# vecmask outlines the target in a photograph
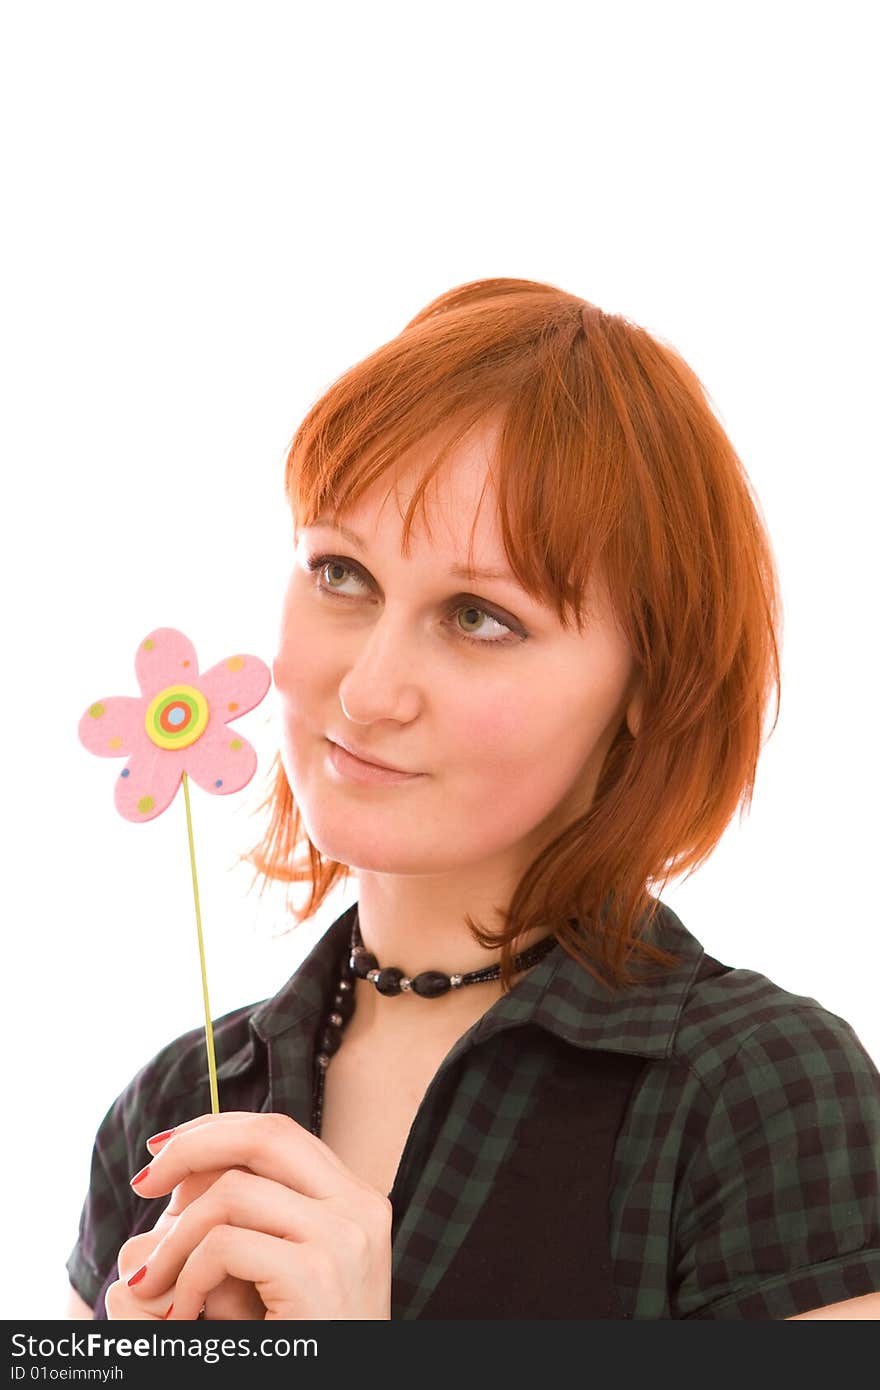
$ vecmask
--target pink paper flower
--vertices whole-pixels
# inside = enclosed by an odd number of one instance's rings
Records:
[[[115,785],[115,805],[122,816],[133,822],[151,821],[169,807],[185,773],[207,792],[224,795],[240,790],[253,778],[257,764],[255,749],[228,724],[256,706],[265,697],[272,678],[268,665],[253,655],[237,655],[226,658],[200,675],[195,648],[184,634],[172,628],[156,628],[140,644],[134,661],[141,697],[111,696],[92,703],[79,721],[78,736],[87,749],[98,756],[129,758]]]

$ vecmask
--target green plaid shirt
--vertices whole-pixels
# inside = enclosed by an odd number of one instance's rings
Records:
[[[454,1044],[428,1089],[410,1132],[393,1189],[393,1318],[418,1319],[486,1201],[513,1134],[551,1072],[562,1045],[587,1066],[598,1051],[645,1059],[615,1139],[607,1204],[614,1287],[625,1318],[779,1319],[880,1289],[880,1076],[850,1026],[811,999],[788,993],[758,973],[736,968],[694,983],[704,950],[669,908],[661,903],[652,938],[678,955],[677,967],[612,996],[557,945]],[[152,1227],[169,1198],[137,1198],[128,1181],[146,1160],[146,1136],[211,1110],[202,1029],[195,1029],[168,1045],[136,1075],[108,1111],[98,1130],[77,1242],[66,1264],[72,1284],[100,1318],[119,1247],[132,1234]],[[335,989],[339,961],[349,939],[354,903],[332,924],[288,982],[272,999],[230,1012],[213,1025],[221,1109],[281,1112],[310,1127],[316,1033]]]

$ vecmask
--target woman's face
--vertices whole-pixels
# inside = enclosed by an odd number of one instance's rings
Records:
[[[282,714],[282,762],[311,840],[324,855],[358,869],[394,874],[433,874],[493,867],[520,874],[542,846],[590,804],[605,754],[624,717],[637,729],[638,707],[626,699],[634,669],[630,651],[597,593],[583,631],[563,628],[551,609],[528,596],[511,574],[504,553],[494,493],[490,482],[474,534],[473,567],[505,572],[501,579],[453,574],[467,565],[468,541],[493,450],[494,430],[485,424],[445,462],[426,496],[431,538],[418,515],[408,559],[402,552],[402,518],[418,477],[419,449],[387,500],[384,477],[337,521],[359,536],[360,544],[333,526],[333,521],[299,530],[273,672]],[[340,739],[368,757],[418,775],[403,781],[366,783],[352,779],[330,745]]]

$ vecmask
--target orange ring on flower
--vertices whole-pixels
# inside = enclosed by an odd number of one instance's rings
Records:
[[[202,692],[188,685],[175,685],[161,690],[150,702],[145,715],[145,732],[155,745],[165,750],[181,749],[189,746],[199,738],[207,727],[209,719],[209,706]]]

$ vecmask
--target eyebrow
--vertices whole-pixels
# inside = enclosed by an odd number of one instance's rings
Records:
[[[489,569],[455,565],[450,568],[449,573],[451,577],[463,579],[478,579],[503,580],[521,587],[513,574],[508,570]],[[334,523],[329,518],[319,518],[312,523],[312,528],[322,527],[336,530],[354,545],[363,551],[367,548],[364,539],[350,528],[338,522]]]

